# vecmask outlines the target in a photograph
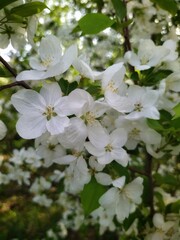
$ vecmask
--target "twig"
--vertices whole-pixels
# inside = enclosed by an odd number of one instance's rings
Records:
[[[153,163],[152,156],[150,154],[146,153],[146,162],[145,171],[146,171],[149,183],[149,201],[150,211],[150,215],[152,218],[155,212],[154,207],[154,184],[152,175],[152,171]]]
[[[147,172],[134,168],[129,166],[128,169],[133,172],[135,173],[139,173],[137,174],[143,175],[148,177],[149,176]]]
[[[4,90],[5,89],[11,88],[15,86],[21,86],[25,88],[26,89],[31,89],[31,87],[23,81],[17,81],[19,82],[15,82],[1,86],[0,87],[0,91]]]
[[[1,86],[0,87],[0,91],[2,90],[16,86],[21,86],[27,89],[31,89],[31,88],[28,84],[23,81],[17,81],[19,82],[15,82]],[[16,78],[17,75],[13,68],[0,56],[0,61],[11,74]]]
[[[126,26],[123,28],[124,44],[124,52],[131,51],[131,47],[130,38],[129,30],[128,26]],[[127,4],[126,0],[123,0],[124,5],[126,10],[126,16],[124,18],[124,23],[127,23],[128,19],[127,14]],[[130,72],[134,73],[132,72],[134,72],[134,67],[129,64],[128,65]]]

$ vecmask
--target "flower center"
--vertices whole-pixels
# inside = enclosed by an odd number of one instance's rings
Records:
[[[141,103],[136,103],[135,105],[134,103],[134,108],[135,106],[134,111],[141,112],[141,111],[143,108],[143,107]]]
[[[52,57],[48,57],[42,61],[42,65],[45,67],[47,67],[52,64],[53,60]]]
[[[95,120],[95,117],[93,113],[91,112],[87,112],[84,116],[85,123],[89,124],[93,124]]]
[[[118,92],[118,88],[115,87],[115,83],[112,81],[111,80],[108,84],[107,89],[114,93],[117,93]]]
[[[50,106],[47,106],[46,109],[46,111],[42,114],[45,115],[48,121],[53,117],[57,116],[57,114],[54,110],[54,107]]]
[[[140,134],[141,131],[139,129],[135,128],[134,127],[130,133],[129,132],[129,137],[132,138],[138,138]]]
[[[110,144],[109,144],[105,146],[105,151],[107,152],[111,152],[113,149],[112,145]]]

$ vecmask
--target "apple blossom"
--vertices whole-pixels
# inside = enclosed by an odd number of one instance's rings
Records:
[[[77,55],[77,49],[76,45],[74,45],[70,46],[65,52],[62,56],[62,51],[59,40],[58,38],[52,35],[49,35],[42,39],[40,44],[39,51],[40,59],[34,58],[35,57],[30,58],[30,65],[33,70],[26,70],[18,74],[16,78],[17,81],[26,80],[33,80],[48,79],[46,78],[57,76],[65,72],[70,67]]]
[[[58,84],[54,83],[48,84],[44,84],[39,93],[33,90],[21,90],[16,93],[11,97],[11,101],[13,105],[21,115],[18,121],[16,126],[18,134],[22,137],[26,139],[32,139],[36,138],[40,136],[47,131],[52,135],[56,135],[57,134],[62,133],[69,124],[69,119],[67,116],[67,109],[65,99],[67,98],[62,97],[62,93],[60,88]]]
[[[111,215],[112,214],[116,215],[117,219],[120,223],[126,218],[130,215],[129,214],[135,211],[136,205],[141,203],[141,196],[143,191],[143,187],[142,182],[143,184],[143,179],[140,177],[138,177],[131,182],[125,185],[125,178],[124,176],[117,179],[112,182],[113,187],[103,194],[99,200],[100,205],[104,208],[107,213]]]
[[[130,159],[126,151],[121,147],[125,145],[125,144],[127,140],[127,133],[121,128],[115,130],[110,134],[109,135],[106,131],[99,133],[99,138],[100,136],[101,141],[97,142],[97,141],[92,139],[91,142],[87,142],[86,141],[85,146],[89,153],[90,153],[94,156],[97,157],[98,162],[101,164],[108,164],[114,160],[120,164],[125,167],[128,163]]]
[[[64,181],[65,191],[69,192],[73,194],[80,192],[83,188],[85,184],[87,184],[90,180],[91,178],[88,167],[86,162],[82,156],[81,156],[71,163],[70,164],[68,168],[66,168],[65,173],[65,177]]]
[[[152,40],[148,39],[142,39],[140,41],[137,54],[131,51],[126,52],[124,57],[130,65],[134,66],[137,70],[145,70],[155,66],[161,63],[165,57],[169,55],[170,51],[169,48],[162,46],[156,46]]]
[[[125,145],[127,148],[128,149],[135,149],[137,145],[140,141],[142,141],[146,144],[153,144],[155,145],[160,144],[161,140],[161,135],[153,129],[149,128],[146,122],[146,119],[133,120],[129,120],[122,116],[120,116],[116,121],[116,127],[122,128],[126,131],[128,135],[128,139]]]

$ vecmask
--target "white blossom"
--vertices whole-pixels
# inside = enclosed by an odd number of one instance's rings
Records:
[[[21,114],[16,126],[17,131],[20,136],[26,139],[31,139],[36,138],[40,136],[47,131],[52,135],[56,135],[57,134],[62,133],[69,124],[69,119],[67,116],[67,109],[65,101],[66,97],[62,97],[62,93],[60,88],[58,84],[54,83],[48,84],[44,84],[39,93],[33,90],[21,90],[16,93],[11,97],[11,101],[13,105],[16,109]]]
[[[62,53],[62,49],[58,38],[52,35],[49,35],[44,38],[41,41],[39,49],[39,55],[40,59],[39,59],[32,57],[30,60],[30,65],[33,70],[26,70],[17,75],[16,79],[17,81],[26,80],[33,80],[48,79],[46,78],[57,76],[63,73],[68,70],[69,66],[70,67],[77,55],[77,49],[76,45],[74,45],[70,46],[65,52],[63,56]]]

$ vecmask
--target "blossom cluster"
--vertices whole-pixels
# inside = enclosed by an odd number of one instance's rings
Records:
[[[95,226],[98,222],[100,234],[104,234],[107,230],[113,231],[117,230],[123,234],[130,235],[138,235],[138,216],[127,229],[123,223],[135,213],[139,214],[139,206],[142,206],[147,191],[145,187],[147,179],[152,183],[148,190],[154,195],[147,209],[143,209],[144,215],[151,214],[152,222],[142,230],[142,235],[147,240],[164,239],[179,240],[178,223],[178,218],[177,214],[164,216],[160,213],[158,203],[154,209],[151,205],[159,201],[157,196],[161,195],[164,206],[177,201],[179,192],[175,191],[173,196],[153,185],[152,175],[156,174],[157,180],[161,181],[167,170],[163,163],[157,166],[157,173],[150,168],[145,172],[141,171],[145,160],[149,161],[160,159],[168,155],[168,171],[173,174],[175,170],[172,163],[180,151],[178,142],[171,142],[177,135],[175,131],[169,136],[166,120],[162,120],[164,112],[172,119],[175,114],[174,108],[179,104],[179,91],[180,93],[178,46],[176,38],[162,38],[162,44],[158,44],[150,39],[151,29],[147,29],[142,32],[137,26],[144,16],[140,15],[135,18],[135,31],[141,31],[142,39],[133,39],[131,48],[123,54],[122,58],[118,59],[109,65],[103,64],[102,69],[92,67],[85,55],[81,54],[77,44],[73,44],[67,47],[62,46],[58,37],[51,33],[45,35],[37,45],[33,40],[36,27],[36,21],[34,17],[28,19],[26,32],[27,38],[33,49],[34,55],[29,58],[29,70],[22,70],[16,77],[17,84],[26,81],[30,85],[29,89],[21,89],[11,95],[11,104],[18,114],[16,130],[20,138],[28,140],[34,140],[34,147],[15,149],[9,160],[2,163],[3,169],[0,173],[0,185],[6,185],[13,181],[20,185],[28,186],[33,202],[47,208],[57,204],[63,209],[61,219],[57,224],[59,231],[58,237],[51,228],[47,233],[47,237],[55,239],[66,237],[68,229],[77,230],[84,224]],[[149,21],[156,12],[152,2],[144,1],[134,6],[131,0],[127,5],[128,15],[135,8],[150,7],[146,19],[146,28]],[[90,210],[83,206],[83,197],[89,186],[93,189],[93,198],[97,204]],[[9,44],[9,38],[14,48],[20,40],[15,39],[16,34],[13,30],[10,37],[5,34],[0,36],[2,49]],[[8,132],[4,122],[0,120],[0,140],[4,138]],[[41,169],[48,169],[50,173],[43,177],[37,173]],[[50,191],[59,185],[63,190],[52,195]],[[18,38],[24,38],[25,32],[24,27],[22,32],[17,31]],[[11,30],[16,26],[10,24],[6,27]],[[3,20],[5,13],[0,11],[0,16]],[[81,194],[81,202],[75,200]],[[155,29],[155,22],[150,27]],[[136,165],[141,168],[134,169]],[[160,15],[165,15],[163,11]]]

